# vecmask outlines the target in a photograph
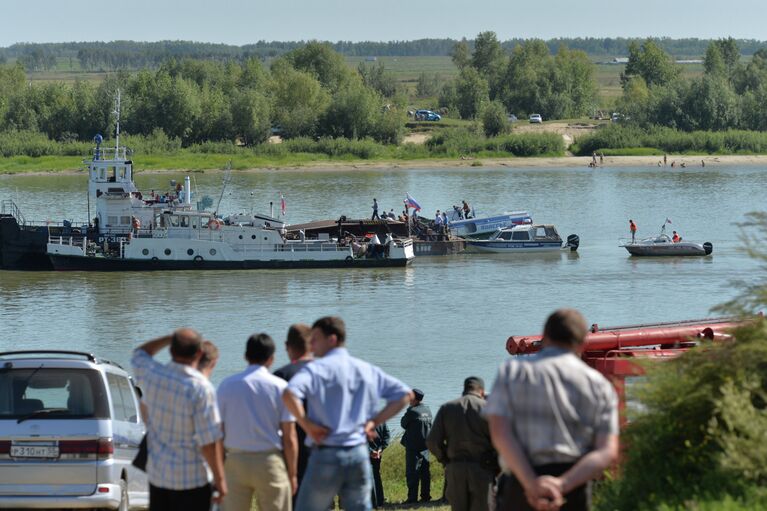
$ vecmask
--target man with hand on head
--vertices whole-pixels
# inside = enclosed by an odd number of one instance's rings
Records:
[[[196,368],[203,354],[201,347],[203,340],[199,333],[189,328],[182,328],[169,335],[145,343],[134,351],[131,362],[136,381],[143,390],[143,400],[147,409],[148,460],[146,470],[150,484],[149,495],[151,511],[178,509],[208,511],[212,503],[219,503],[228,494],[223,465],[221,422],[213,386]],[[152,357],[166,346],[170,346],[171,361],[166,364],[159,363]],[[213,474],[213,486],[208,479],[208,466]]]
[[[367,440],[375,437],[375,428],[393,416],[413,398],[410,389],[400,381],[388,375],[375,366],[351,356],[346,348],[346,331],[344,321],[337,317],[324,317],[313,323],[311,342],[312,350],[316,358],[293,377],[283,395],[286,406],[309,436],[308,441],[313,447],[308,466],[297,500],[297,509],[303,511],[327,511],[335,495],[339,495],[346,511],[368,511],[371,507],[371,467]],[[387,401],[383,409],[378,409],[381,400]]]

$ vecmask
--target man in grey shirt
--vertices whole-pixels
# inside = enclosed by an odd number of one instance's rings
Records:
[[[548,509],[581,510],[590,508],[590,481],[618,459],[618,399],[614,389],[604,376],[584,363],[579,357],[587,332],[586,321],[578,311],[571,309],[559,309],[548,318],[543,331],[543,350],[534,356],[513,358],[501,366],[489,399],[483,413],[488,418],[492,440],[499,453],[504,474],[498,484],[498,509]]]

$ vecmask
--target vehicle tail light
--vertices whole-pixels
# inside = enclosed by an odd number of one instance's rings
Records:
[[[0,454],[10,454],[11,441],[0,441]]]
[[[101,438],[90,440],[65,440],[59,442],[59,450],[62,455],[77,455],[90,457],[94,457],[98,459],[107,459],[113,456],[114,450],[113,442],[111,438]]]

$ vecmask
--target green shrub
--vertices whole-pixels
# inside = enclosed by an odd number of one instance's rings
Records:
[[[93,144],[86,142],[58,142],[51,140],[45,135],[37,131],[15,130],[0,132],[0,156],[6,157],[19,156],[28,156],[32,157],[49,156],[86,156],[91,149]]]

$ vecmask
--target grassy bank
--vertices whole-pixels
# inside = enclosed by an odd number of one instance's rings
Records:
[[[126,146],[133,149],[135,167],[138,171],[171,169],[196,170],[221,169],[231,160],[234,170],[277,167],[299,167],[307,165],[343,163],[389,163],[435,159],[494,157],[562,156],[565,149],[561,136],[553,133],[521,133],[488,138],[467,128],[442,129],[425,144],[382,144],[369,139],[322,138],[317,140],[306,138],[296,138],[277,144],[266,143],[249,147],[242,147],[229,143],[210,142],[182,148],[180,142],[159,132],[146,137],[126,136],[123,140]],[[38,133],[24,132],[0,133],[0,173],[75,170],[82,167],[82,158],[90,149],[90,144],[79,142],[55,142]]]

